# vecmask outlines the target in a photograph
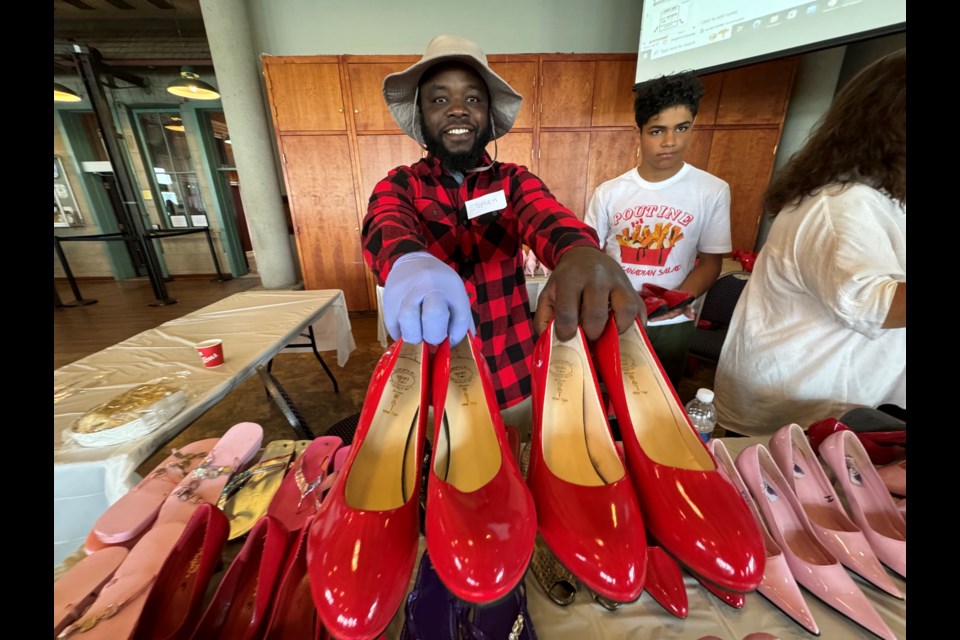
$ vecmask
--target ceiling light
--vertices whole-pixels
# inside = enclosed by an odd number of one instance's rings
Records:
[[[64,85],[54,82],[54,102],[78,102],[83,99],[78,94],[68,87]]]
[[[185,127],[180,117],[174,116],[170,118],[170,122],[164,125],[164,128],[172,131],[181,132],[185,132]]]
[[[220,95],[216,88],[206,82],[199,80],[199,74],[195,73],[192,67],[186,66],[181,68],[180,79],[168,85],[167,90],[171,94],[188,99],[207,100],[216,100],[220,98]]]

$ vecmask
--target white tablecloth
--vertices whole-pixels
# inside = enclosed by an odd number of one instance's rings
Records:
[[[135,469],[169,439],[175,436],[239,385],[290,343],[299,341],[299,334],[312,324],[319,351],[336,350],[338,365],[343,366],[356,347],[342,290],[289,291],[259,290],[238,293],[177,319],[168,322],[54,371],[54,567],[82,544],[97,517],[136,483]],[[107,447],[85,448],[64,439],[64,432],[85,412],[136,386],[162,378],[178,380],[187,396],[187,405],[159,429],[138,439]],[[225,362],[219,368],[204,368],[193,345],[208,338],[222,338]]]

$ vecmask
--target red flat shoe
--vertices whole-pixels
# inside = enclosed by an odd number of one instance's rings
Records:
[[[632,602],[641,595],[646,571],[646,544],[643,519],[620,454],[615,446],[584,336],[579,328],[574,339],[564,342],[557,339],[552,321],[540,337],[534,349],[532,368],[533,390],[533,426],[528,481],[536,506],[539,530],[544,540],[563,565],[588,587],[605,598],[619,602]]]
[[[537,521],[533,499],[512,453],[500,414],[487,364],[480,351],[480,339],[469,335],[452,349],[448,339],[440,344],[434,356],[433,369],[434,438],[427,485],[425,532],[427,549],[438,577],[454,595],[468,602],[481,603],[495,601],[509,594],[522,579],[533,553],[537,529]]]
[[[649,296],[661,298],[666,302],[669,310],[673,310],[693,303],[696,298],[688,292],[676,290],[670,290],[648,283],[644,283],[640,291],[641,296]]]
[[[677,563],[671,556],[658,546],[652,544],[648,546],[648,560],[646,580],[644,589],[650,595],[673,616],[684,619],[688,616],[689,609],[688,602],[683,576]]]
[[[272,604],[264,640],[321,640],[324,635],[313,600],[308,577],[307,559],[307,548],[308,532],[316,516],[310,516],[302,526],[296,539],[290,549],[278,583],[276,595]]]
[[[872,437],[874,433],[884,433],[882,432],[868,432],[862,433],[854,432],[836,418],[830,417],[809,425],[806,432],[811,446],[814,452],[819,454],[819,447],[827,437],[838,431],[852,431],[861,442],[871,461],[875,465],[885,465],[894,463],[906,457],[906,449],[902,446],[886,443],[882,444]]]
[[[645,296],[641,295],[641,298],[644,303],[647,316],[648,319],[653,318],[669,311],[669,306],[664,299],[656,296]]]
[[[222,552],[229,533],[229,520],[215,505],[204,503],[197,507],[160,570],[145,603],[132,640],[185,640],[191,637],[202,612],[202,607],[211,578],[222,559]]]
[[[695,574],[691,574],[704,588],[730,607],[737,609],[742,609],[745,603],[745,595],[742,593],[735,592],[724,589],[706,580]]]
[[[291,539],[290,533],[280,522],[266,514],[258,520],[248,534],[243,546],[226,571],[193,635],[196,640],[215,638],[227,638],[235,640],[259,640],[263,635],[275,591]]]
[[[420,479],[427,418],[429,380],[428,355],[425,342],[414,345],[398,340],[384,353],[373,372],[350,453],[311,525],[307,546],[308,571],[314,602],[323,625],[339,640],[365,640],[383,633],[402,603],[412,575],[418,549]]]
[[[596,362],[615,410],[626,453],[626,461],[649,533],[682,564],[698,575],[728,590],[742,592],[755,590],[763,578],[765,554],[760,530],[743,499],[718,471],[714,460],[692,425],[638,321],[622,335],[618,335],[612,316],[594,349]]]

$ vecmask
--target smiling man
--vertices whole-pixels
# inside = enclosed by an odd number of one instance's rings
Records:
[[[622,266],[637,292],[646,284],[686,293],[695,298],[705,293],[720,275],[723,255],[731,251],[730,210],[730,189],[726,182],[685,162],[684,158],[693,138],[693,125],[704,90],[698,78],[691,71],[657,78],[635,85],[635,120],[639,129],[641,161],[638,166],[599,186],[592,197],[584,221],[597,230],[601,247]],[[646,328],[651,343],[675,388],[684,372],[689,346],[695,334],[693,306],[689,304],[651,318]]]
[[[471,330],[480,338],[501,410],[510,409],[503,419],[524,431],[530,427],[530,359],[536,337],[552,319],[559,339],[573,338],[579,324],[589,339],[599,338],[612,310],[621,333],[631,326],[641,309],[640,300],[620,266],[599,249],[596,233],[554,198],[542,181],[524,167],[491,159],[485,150],[487,144],[509,132],[519,112],[523,98],[489,67],[485,55],[474,42],[456,36],[444,35],[433,38],[421,60],[404,71],[385,77],[382,95],[400,127],[428,151],[427,157],[412,165],[397,167],[375,186],[363,224],[362,239],[365,259],[383,288],[383,319],[392,338],[437,345],[447,337],[456,345]],[[523,273],[522,245],[528,245],[552,273],[531,317]]]

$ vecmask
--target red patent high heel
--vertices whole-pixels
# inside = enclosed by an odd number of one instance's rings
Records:
[[[487,364],[480,351],[479,338],[469,335],[453,349],[447,340],[440,344],[433,358],[434,439],[428,477],[425,530],[427,549],[438,577],[453,594],[464,600],[477,603],[490,602],[506,596],[522,579],[533,553],[537,529],[536,514],[533,499],[512,453],[498,407]]]
[[[626,461],[649,533],[682,564],[692,572],[728,590],[745,592],[755,590],[762,580],[765,556],[761,534],[758,526],[743,500],[718,471],[715,462],[689,421],[638,320],[623,335],[619,335],[612,317],[594,347],[595,361],[604,381],[618,420],[626,454]]]
[[[312,523],[307,544],[307,560],[312,594],[321,622],[338,640],[364,640],[382,634],[402,603],[416,562],[419,534],[420,471],[427,418],[429,375],[426,343],[410,344],[397,340],[379,360],[370,383],[350,453]]]
[[[615,446],[584,336],[579,328],[574,338],[565,342],[557,339],[552,322],[538,340],[533,357],[533,427],[528,482],[535,501],[539,530],[544,540],[560,561],[588,587],[605,598],[620,602],[635,601],[642,593],[646,568],[646,544],[643,519],[620,454]]]

